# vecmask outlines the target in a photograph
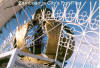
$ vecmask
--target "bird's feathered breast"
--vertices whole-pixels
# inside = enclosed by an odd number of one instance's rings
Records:
[[[47,34],[48,34],[47,50],[46,50],[46,54],[50,54],[55,56],[56,53],[56,50],[57,50],[57,45],[58,45],[59,35],[60,35],[61,25],[58,25],[58,24],[60,24],[59,22],[53,20],[48,20],[48,21],[46,21],[45,28],[47,33],[48,32]],[[57,25],[58,25],[58,26]],[[56,27],[56,28],[55,27]],[[49,30],[50,30],[50,31]],[[48,31],[49,31],[49,32]]]
[[[25,24],[17,29],[16,33],[15,34],[17,45],[18,48],[21,48],[24,44],[25,46],[25,37],[27,33],[28,27],[28,23]]]

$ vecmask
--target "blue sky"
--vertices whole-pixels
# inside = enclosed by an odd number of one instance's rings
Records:
[[[96,45],[92,45],[98,47],[99,43],[98,42],[98,30],[99,30],[97,26],[97,29],[93,30],[89,27],[92,25],[88,25],[87,27],[89,28],[86,29],[87,35],[89,37],[85,37],[89,40],[87,41],[91,43],[89,44],[89,43],[84,45],[83,43],[81,46],[86,46],[92,44],[95,44],[96,41],[98,43]],[[12,32],[13,31],[17,28],[15,28],[17,25],[16,19],[12,19],[8,24],[7,22],[7,27],[6,28],[2,28],[3,33],[4,34],[0,35],[0,44],[2,44],[3,40],[7,39],[5,37],[9,36],[9,30],[8,32],[9,28]],[[75,36],[75,39],[79,39],[74,41],[76,41],[76,45],[78,46],[79,44],[77,43],[81,41],[80,40],[82,36],[82,35],[79,34],[82,34],[82,32],[86,27],[86,26],[88,22],[84,21],[86,23],[80,26],[76,26],[75,24],[67,24],[71,29],[72,27],[73,32],[75,30],[80,32],[74,32],[75,35],[79,35],[81,36]],[[90,0],[87,1],[87,2],[80,12],[79,15],[82,15],[83,11],[86,11],[87,15],[87,19],[89,17],[90,13]],[[21,25],[24,23],[24,18],[22,17],[26,17],[27,20],[29,20],[27,16],[25,14],[24,16],[24,11],[21,12],[22,16],[21,18],[19,15],[19,13],[16,14]],[[76,13],[76,4],[72,3],[74,4],[70,4],[72,5],[68,8],[68,12],[67,10],[66,13],[70,13],[71,15],[70,10],[73,10],[74,13]],[[82,59],[81,61],[83,61],[83,62],[81,62],[77,60],[76,60],[74,68],[81,68],[81,67],[84,62]],[[64,10],[64,8],[60,1],[56,1],[60,3],[60,4],[57,8],[55,14],[56,14],[58,10],[61,10],[62,14],[61,15],[63,14]],[[99,19],[95,17],[98,16],[99,12],[98,10],[93,16],[92,19],[94,19],[98,20]],[[37,7],[35,6],[34,11],[33,8],[30,9],[32,12],[33,15],[33,11],[35,12],[39,7]],[[86,64],[86,68],[94,68],[93,66],[91,67],[91,64]],[[67,66],[70,66],[71,65],[71,61],[74,59],[70,59],[68,62]],[[100,0],[97,0],[97,3],[95,8],[94,9],[95,11],[97,7],[98,9],[99,3],[98,1]],[[92,8],[95,2],[95,0],[92,0]],[[52,8],[51,5],[49,5],[45,6],[51,9]],[[74,21],[72,22],[78,24],[78,22],[82,23],[80,20],[77,22]],[[32,18],[31,15],[31,14],[29,11],[28,13],[29,17]],[[81,3],[83,4],[85,1],[86,0],[83,0]],[[26,11],[29,9],[25,8],[25,12]],[[88,33],[88,31],[93,31],[90,33]],[[87,42],[85,39],[83,42]],[[86,50],[84,48],[80,50]],[[94,29],[96,27],[94,24]],[[74,55],[71,57],[74,57],[75,53]],[[48,38],[46,37],[47,38],[43,40],[45,40]],[[70,2],[70,1],[71,0],[67,1]],[[80,2],[80,0],[77,1]],[[54,2],[53,0],[51,1]],[[98,55],[98,50],[97,53]],[[72,0],[74,1],[76,0]],[[65,0],[64,2],[66,2]],[[55,6],[57,6],[56,4]],[[83,18],[85,18],[84,16]],[[46,44],[46,41],[45,42]]]

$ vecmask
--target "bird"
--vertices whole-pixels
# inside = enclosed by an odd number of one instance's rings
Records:
[[[28,32],[28,30],[30,26],[33,27],[33,26],[30,21],[22,25],[18,28],[17,29],[15,33],[15,38],[13,44],[14,48],[18,48],[19,49],[23,47],[26,47],[21,50],[21,51],[25,52],[29,54],[32,54],[29,50],[26,44],[26,40],[25,42],[26,39],[25,39]],[[21,59],[21,60],[34,63],[43,64],[49,64],[50,62],[49,61],[41,60],[39,59],[26,56],[24,56],[20,55]],[[38,56],[45,57],[45,55],[43,54],[35,54]],[[36,22],[34,19],[32,22]]]
[[[42,20],[44,21],[40,24],[44,27],[43,28],[45,31],[48,37],[47,44],[47,46],[45,54],[46,56],[47,54],[48,58],[55,59],[56,55],[57,48],[58,44],[58,41],[61,41],[59,40],[61,29],[62,24],[59,23],[61,23],[60,21],[59,21],[52,18],[51,16],[50,14],[50,18],[51,18],[53,19],[49,19],[45,18],[46,19],[43,18]],[[66,60],[67,60],[72,56],[74,48],[75,43],[74,38],[75,37],[71,36],[71,38],[69,38],[69,36],[65,38],[63,36],[64,41],[63,39],[64,44],[67,39],[66,45],[62,44],[60,45],[62,46],[59,46],[57,59],[58,61],[63,62],[66,51],[66,49],[68,49],[67,52]],[[36,12],[35,18],[39,21],[39,18],[41,23],[41,19],[43,17],[45,17],[47,16],[45,15],[49,13],[47,12],[51,12],[52,15],[52,13],[51,10],[47,8],[43,9],[45,8],[39,8],[41,9],[37,9],[40,11]],[[68,26],[64,26],[63,28],[66,32],[67,33],[71,34],[72,35],[74,34],[73,30],[72,32],[71,30]],[[68,41],[70,41],[69,46],[70,47],[66,47],[68,46]],[[38,15],[41,16],[41,17],[36,16]],[[43,12],[44,12],[44,16],[43,16]],[[61,25],[57,25],[59,24],[60,24]],[[56,28],[54,27],[57,26]],[[67,23],[69,23],[68,21]]]
[[[48,36],[47,45],[46,52],[44,54],[46,56],[41,55],[43,54],[39,54],[36,55],[44,57],[47,56],[46,59],[47,57],[53,59],[57,58],[56,57],[56,55],[58,44],[59,40],[60,42],[59,37],[62,35],[60,35],[62,24],[59,24],[62,22],[55,20],[47,19],[45,18],[42,23],[40,23],[40,21],[38,17],[37,16],[39,13],[41,17],[42,16],[42,12],[41,13],[40,9],[42,10],[43,8],[41,9],[41,8],[36,11],[39,11],[37,12],[36,13],[35,18],[34,20],[36,21],[31,23],[35,24],[37,20],[39,24],[39,25],[43,25],[42,26]],[[24,49],[21,50],[28,53],[30,53],[28,49],[25,41],[25,38],[28,31],[28,29],[30,22],[29,22],[25,24],[24,24],[18,28],[15,34],[16,46],[14,47],[21,48],[22,46],[26,46]],[[63,42],[65,42],[65,40],[72,40],[69,42],[71,42],[73,43],[69,45],[70,49],[66,47],[68,46],[68,42],[66,42],[66,46],[63,44],[59,44],[62,46],[59,46],[57,59],[59,62],[63,62],[66,51],[67,48],[68,49],[67,52],[66,60],[67,60],[71,57],[73,53],[74,47],[75,43],[74,45],[75,42],[72,42],[74,39],[74,37],[71,37],[71,39],[67,38],[68,39],[64,38],[62,39],[64,39]],[[30,57],[25,57],[21,59],[23,60],[36,63],[41,64],[52,64],[52,62],[47,61],[43,60]],[[64,30],[67,32],[65,33],[74,34],[71,30],[70,32],[70,28],[66,26],[64,26]],[[50,10],[48,9],[44,10],[46,11],[45,14]],[[56,26],[58,27],[55,27]]]
[[[48,37],[47,46],[46,53],[45,54],[50,58],[55,59],[57,50],[57,46],[60,44],[57,43],[61,40],[59,38],[61,34],[60,35],[61,30],[61,26],[62,26],[59,21],[51,20],[46,20],[45,26],[44,24]],[[74,39],[72,36],[71,39],[67,37],[63,37],[62,40],[63,38],[62,42],[64,43],[61,43],[58,50],[58,54],[57,59],[58,61],[63,62],[64,57],[66,52],[66,49],[68,49],[67,52],[68,53],[66,57],[66,61],[67,60],[72,56],[74,48],[75,42],[73,41]],[[70,34],[72,34],[74,33],[70,31],[69,28],[70,27],[65,26],[63,27],[68,29],[65,29],[66,32]],[[68,44],[69,43],[69,44],[69,48],[68,46],[67,48]],[[53,27],[58,26],[55,28]],[[69,42],[67,41],[70,41],[70,44]],[[65,43],[67,44],[62,44]],[[59,24],[61,25],[58,25]]]

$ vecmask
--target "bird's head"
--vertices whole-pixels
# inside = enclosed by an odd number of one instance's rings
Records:
[[[42,8],[37,9],[34,17],[36,21],[37,19],[39,23],[39,24],[43,26],[46,24],[46,20],[49,18],[51,18],[51,15],[52,11],[48,8],[44,7],[40,7]]]

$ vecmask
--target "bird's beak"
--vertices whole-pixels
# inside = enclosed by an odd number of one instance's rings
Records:
[[[29,28],[33,28],[35,24],[36,26],[37,22],[36,20],[33,20],[28,23],[29,27]]]

